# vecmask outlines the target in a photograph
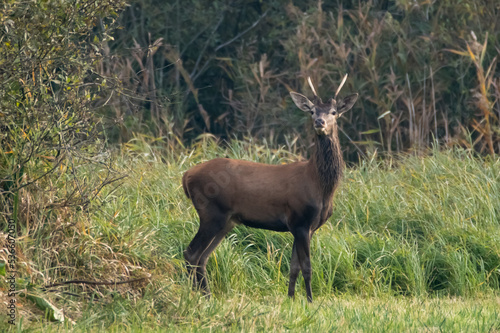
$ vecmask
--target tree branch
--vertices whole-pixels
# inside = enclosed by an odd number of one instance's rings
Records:
[[[258,24],[267,14],[269,10],[268,8],[260,17],[259,17],[257,21],[256,21],[249,27],[240,33],[230,40],[220,45],[215,48],[215,52],[216,52],[222,48],[225,47],[241,37],[249,31],[258,25]]]

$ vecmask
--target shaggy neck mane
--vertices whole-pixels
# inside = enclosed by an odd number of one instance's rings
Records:
[[[321,136],[315,135],[315,148],[313,156],[311,158],[311,162],[314,166],[317,172],[321,186],[325,196],[332,196],[340,181],[343,171],[344,164],[336,130],[332,135],[328,136],[329,135]]]

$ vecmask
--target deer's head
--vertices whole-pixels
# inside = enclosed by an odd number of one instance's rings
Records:
[[[336,128],[337,120],[341,115],[352,108],[358,97],[357,93],[348,96],[337,101],[337,96],[347,77],[346,75],[336,92],[335,97],[331,98],[324,104],[318,96],[309,77],[308,80],[314,95],[313,101],[311,101],[304,95],[294,92],[290,92],[291,97],[298,108],[305,112],[309,112],[312,116],[314,127],[316,134],[320,136],[331,135]]]

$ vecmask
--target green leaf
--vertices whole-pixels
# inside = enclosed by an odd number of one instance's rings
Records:
[[[361,132],[361,134],[366,134],[364,135],[378,133],[381,131],[378,129],[371,129],[373,130],[364,131],[366,132]]]
[[[380,145],[380,143],[375,141],[368,140],[366,141],[352,141],[355,143],[361,145]]]
[[[27,294],[27,299],[28,299],[34,303],[40,309],[44,311],[45,311],[46,317],[48,320],[56,322],[64,322],[64,315],[62,311],[56,307],[50,302],[44,298],[33,294]]]
[[[0,263],[0,275],[2,276],[6,276],[6,263],[2,261]]]

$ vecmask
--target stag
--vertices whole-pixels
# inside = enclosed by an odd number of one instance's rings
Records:
[[[301,270],[305,283],[307,300],[312,302],[311,280],[312,272],[310,258],[310,241],[314,232],[325,223],[332,214],[333,196],[342,176],[344,165],[337,130],[337,120],[345,112],[351,109],[358,97],[358,93],[350,95],[337,101],[337,96],[348,75],[346,75],[336,92],[335,96],[324,103],[318,96],[310,79],[308,81],[314,94],[312,101],[303,95],[295,92],[290,92],[292,99],[298,108],[311,114],[314,127],[314,151],[309,160],[282,165],[270,165],[240,160],[217,158],[195,166],[183,174],[182,183],[186,196],[191,199],[200,219],[199,229],[184,253],[188,270],[198,287],[210,295],[206,274],[206,266],[209,256],[232,228],[240,223],[251,227],[283,232],[290,232],[294,238],[292,252],[288,296],[294,297],[297,277]]]

